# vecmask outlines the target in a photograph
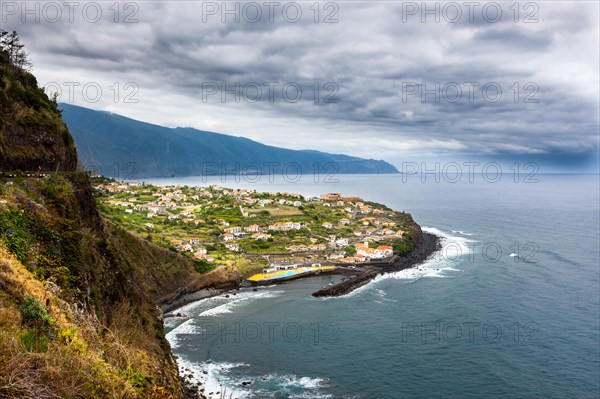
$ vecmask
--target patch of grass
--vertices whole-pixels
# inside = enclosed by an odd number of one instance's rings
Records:
[[[30,223],[27,217],[22,213],[17,210],[11,210],[0,215],[0,233],[7,247],[17,258],[20,262],[25,263],[27,262],[29,249],[32,238],[29,232],[29,227]]]
[[[194,259],[194,268],[197,272],[201,274],[209,271],[214,269],[215,265],[214,264],[203,259]]]
[[[19,335],[19,342],[20,342],[22,351],[27,352],[31,352],[44,353],[48,351],[48,347],[50,339],[48,335],[40,331],[36,327],[31,329],[27,329]]]
[[[26,328],[19,336],[19,340],[22,350],[26,352],[47,352],[50,339],[51,329],[55,321],[48,313],[47,309],[38,302],[36,298],[28,296],[18,308],[22,318],[22,323]]]

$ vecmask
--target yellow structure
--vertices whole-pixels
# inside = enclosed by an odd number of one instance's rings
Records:
[[[310,266],[306,267],[300,267],[295,269],[289,270],[284,270],[278,271],[271,273],[261,273],[255,274],[247,278],[248,281],[253,281],[255,282],[267,280],[272,280],[299,275],[307,273],[310,273],[326,271],[331,271],[335,269],[335,266]]]

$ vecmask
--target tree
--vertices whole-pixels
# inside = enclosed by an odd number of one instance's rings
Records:
[[[10,59],[8,51],[6,50],[5,41],[8,34],[8,32],[1,29],[0,30],[0,64],[9,64]]]
[[[28,55],[25,50],[25,46],[21,43],[21,39],[16,31],[12,31],[12,33],[2,30],[0,30],[0,62],[11,65],[15,69],[26,70],[32,66]]]
[[[356,254],[356,249],[353,245],[349,245],[345,247],[345,251],[348,255],[352,256]]]

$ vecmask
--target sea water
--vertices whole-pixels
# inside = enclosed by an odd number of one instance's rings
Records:
[[[194,178],[150,180],[154,183],[199,185],[218,184],[224,187],[247,187],[265,191],[285,191],[311,195],[332,192],[358,196],[410,213],[423,228],[442,237],[442,250],[416,268],[381,276],[345,297],[317,299],[310,294],[340,276],[321,276],[253,290],[243,290],[234,295],[206,299],[179,309],[190,319],[167,318],[165,328],[182,372],[203,383],[206,394],[213,398],[349,398],[596,398],[600,396],[599,176],[573,175],[537,175],[537,182],[524,183],[508,177],[495,183],[483,179],[453,183],[396,175],[340,175],[335,183],[322,183],[306,177],[294,183],[281,178],[252,184],[246,181]]]

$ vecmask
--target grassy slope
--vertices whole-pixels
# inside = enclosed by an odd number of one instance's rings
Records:
[[[164,338],[160,313],[153,300],[198,277],[189,260],[169,251],[159,248],[101,220],[87,208],[94,208],[93,199],[78,187],[86,177],[68,179],[56,176],[50,178],[25,180],[9,188],[3,187],[0,198],[7,203],[0,206],[0,223],[3,233],[0,242],[0,341],[0,396],[9,398],[58,396],[72,398],[117,397],[180,397],[181,389],[168,344]],[[36,297],[56,321],[51,332],[40,336],[48,341],[48,350],[26,351],[22,337],[33,329],[24,324],[18,308],[28,296]],[[64,340],[60,335],[70,327],[76,327],[77,336],[85,349]],[[60,194],[49,195],[50,187]]]
[[[0,65],[0,170],[61,171],[45,178],[0,179],[0,398],[182,398],[182,386],[167,342],[164,337],[161,313],[153,300],[198,277],[189,260],[136,238],[102,220],[97,211],[87,175],[76,172],[77,158],[71,137],[61,119],[57,108],[37,86],[33,75],[11,71]]]

